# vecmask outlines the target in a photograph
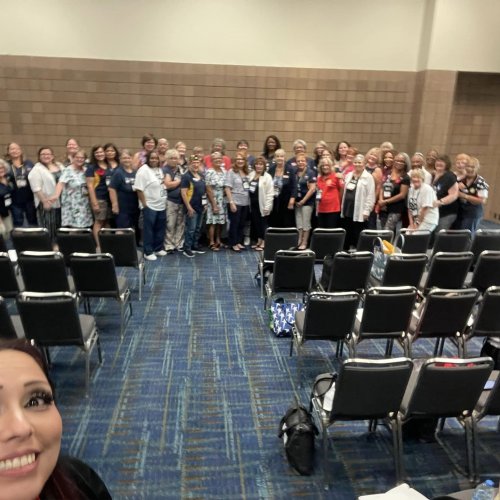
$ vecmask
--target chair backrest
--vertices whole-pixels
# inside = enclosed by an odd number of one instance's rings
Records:
[[[297,247],[298,243],[298,228],[279,228],[271,227],[266,230],[265,237],[265,245],[263,255],[264,262],[274,262],[275,253],[279,250],[289,250]]]
[[[465,252],[469,251],[471,244],[471,232],[468,230],[448,230],[442,229],[435,236],[435,240],[432,253],[435,254],[439,252]]]
[[[273,269],[272,287],[273,293],[280,292],[309,292],[312,286],[314,271],[315,253],[309,250],[300,251],[282,250],[278,250],[275,254]]]
[[[14,248],[18,254],[24,251],[37,251],[44,252],[53,250],[50,236],[48,230],[45,228],[14,228],[12,231],[11,236]]]
[[[425,253],[420,254],[416,253],[412,254],[395,253],[388,256],[384,273],[381,284],[383,286],[402,286],[406,285],[411,286],[418,287],[425,269],[428,259]]]
[[[16,339],[17,337],[16,332],[9,314],[4,298],[0,296],[0,339]]]
[[[362,230],[359,236],[356,249],[358,251],[366,251],[373,252],[374,246],[375,241],[379,238],[392,242],[394,237],[394,233],[390,230],[367,230]]]
[[[479,293],[477,289],[439,289],[437,288],[430,291],[425,300],[416,328],[415,333],[417,337],[448,337],[463,333],[478,297]]]
[[[334,256],[333,265],[329,282],[326,292],[349,291],[359,291],[363,292],[366,289],[374,256],[372,252],[339,252]]]
[[[306,305],[303,332],[304,339],[313,340],[341,340],[346,339],[348,335],[352,334],[357,310],[360,298],[359,294],[355,292],[347,292],[327,293],[313,292],[309,297]]]
[[[322,261],[326,255],[333,255],[340,251],[342,251],[346,233],[345,229],[339,228],[328,229],[326,228],[315,228],[312,233],[310,245],[310,249],[315,252],[317,262]]]
[[[470,415],[474,409],[493,367],[492,358],[477,358],[462,359],[448,358],[434,358],[424,361],[416,377],[415,383],[411,380],[403,401],[402,412],[406,417],[449,417]]]
[[[35,292],[53,292],[70,291],[67,273],[63,255],[59,252],[45,252],[25,251],[18,254],[18,260],[22,275],[26,291]]]
[[[398,358],[378,360],[359,359],[355,358],[344,361],[341,365],[335,387],[335,392],[330,420],[359,420],[383,418],[399,410],[413,367],[413,362],[407,358]]]
[[[492,251],[484,250],[479,256],[475,266],[470,286],[478,289],[482,293],[491,286],[500,286],[500,251]]]
[[[407,286],[401,286],[397,287],[374,287],[369,289],[366,294],[363,307],[363,312],[359,330],[360,340],[364,338],[378,338],[401,337],[403,333],[408,331],[412,313],[417,295],[417,291],[415,287]]]
[[[472,244],[471,250],[474,255],[474,262],[476,261],[481,253],[486,250],[496,251],[500,251],[500,229],[494,230],[486,230],[480,229],[475,232]]]
[[[426,230],[410,230],[406,228],[402,228],[395,243],[400,247],[402,253],[411,254],[418,254],[427,253],[431,238],[431,232]],[[400,235],[404,238],[399,238]]]
[[[118,229],[112,228],[104,228],[99,231],[98,235],[101,253],[108,253],[114,256],[115,267],[132,267],[137,268],[139,265],[139,258],[137,248],[135,232],[133,228],[122,228]]]
[[[95,241],[91,229],[87,228],[60,228],[57,232],[56,238],[59,250],[64,256],[66,265],[69,265],[69,256],[73,253],[77,252],[86,253],[95,253],[96,249]]]
[[[71,271],[73,278],[76,292],[84,296],[104,296],[115,297],[119,295],[119,290],[113,256],[111,254],[101,253],[97,254],[89,253],[72,253],[69,259]]]
[[[465,281],[467,274],[472,263],[473,255],[471,252],[440,252],[433,255],[424,288],[426,292],[434,287],[442,288],[457,289],[462,287]]]
[[[500,286],[495,286],[489,288],[486,290],[480,303],[475,321],[472,327],[470,336],[483,336],[500,337]]]
[[[1,295],[7,298],[14,298],[19,292],[19,285],[17,280],[15,271],[14,266],[8,254],[9,253],[0,253],[0,295]]]
[[[17,305],[26,338],[35,341],[39,346],[62,345],[83,345],[82,331],[79,319],[76,295],[68,292],[56,293],[44,293],[22,292],[17,296]]]

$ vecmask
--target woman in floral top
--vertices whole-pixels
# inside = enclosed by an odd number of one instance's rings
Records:
[[[52,199],[54,201],[61,197],[61,208],[62,226],[66,227],[81,228],[87,228],[92,226],[93,220],[89,199],[84,167],[86,158],[86,153],[79,148],[73,157],[72,162],[63,172],[56,187],[55,194]]]
[[[207,194],[209,203],[207,209],[207,218],[206,222],[208,227],[209,248],[213,251],[219,251],[221,246],[221,229],[226,223],[227,218],[226,207],[224,199],[225,172],[221,167],[223,159],[221,152],[215,152],[210,155],[212,167],[207,170],[205,178]]]

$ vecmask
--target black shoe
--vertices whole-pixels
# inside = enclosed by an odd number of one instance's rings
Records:
[[[200,249],[202,248],[196,247],[198,248],[193,248],[193,250],[192,251],[197,254],[205,254],[206,252],[207,251]]]
[[[193,251],[189,250],[184,250],[183,253],[183,255],[189,258],[194,258],[194,254]]]

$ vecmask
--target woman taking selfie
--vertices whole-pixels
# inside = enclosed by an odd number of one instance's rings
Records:
[[[42,355],[38,349],[25,340],[18,339],[0,341],[0,500],[42,500],[85,499],[104,500],[111,499],[111,495],[98,475],[86,464],[74,458],[60,456],[62,425],[61,417],[55,405],[53,387],[48,377],[48,372]]]

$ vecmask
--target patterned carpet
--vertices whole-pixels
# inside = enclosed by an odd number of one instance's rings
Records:
[[[58,391],[58,401],[65,426],[63,448],[65,452],[82,458],[98,470],[115,498],[145,498],[259,499],[304,498],[355,499],[358,495],[385,491],[394,486],[391,437],[382,427],[375,436],[368,436],[366,424],[342,423],[335,426],[331,442],[333,486],[327,493],[323,490],[319,440],[316,473],[308,478],[295,475],[287,464],[277,432],[280,419],[295,398],[307,405],[312,380],[316,374],[334,369],[332,345],[314,342],[306,348],[302,389],[297,384],[296,356],[288,358],[289,339],[275,338],[268,329],[268,319],[253,278],[257,266],[256,253],[248,251],[239,255],[223,251],[188,259],[177,253],[147,264],[147,282],[142,303],[137,301],[137,274],[132,270],[123,271],[133,290],[134,312],[122,342],[119,337],[118,305],[111,300],[95,303],[94,308],[101,334],[104,362],[99,368],[95,356],[90,400],[84,397],[84,359],[76,349],[52,349],[54,365],[52,372]],[[453,469],[451,463],[437,444],[405,444],[407,470],[413,486],[429,497],[467,487],[467,481]],[[483,422],[479,450],[481,471],[500,471],[500,437],[494,430],[494,421]],[[454,423],[444,432],[452,452],[464,457],[463,432]],[[361,345],[360,354],[381,355],[384,347],[367,341]],[[422,342],[415,354],[421,354],[430,345]]]

